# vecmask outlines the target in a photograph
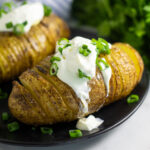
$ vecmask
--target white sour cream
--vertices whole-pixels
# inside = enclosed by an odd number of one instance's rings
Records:
[[[68,47],[63,50],[63,54],[61,55],[57,48],[61,47],[57,44],[55,57],[56,56],[57,56],[61,58],[61,60],[60,62],[56,62],[59,68],[58,71],[57,75],[59,79],[68,84],[74,90],[76,94],[81,100],[82,104],[81,106],[84,113],[88,112],[88,102],[90,101],[89,98],[90,86],[89,88],[88,81],[90,81],[86,78],[79,78],[78,72],[78,68],[88,76],[92,78],[95,76],[96,72],[96,62],[95,64],[96,56],[96,48],[91,42],[91,40],[84,38],[80,37],[76,37],[68,42],[72,45]],[[79,53],[79,48],[83,46],[83,44],[86,44],[87,45],[89,50],[91,50],[91,53],[87,56],[86,57]],[[62,48],[64,46],[63,44]]]
[[[91,131],[92,130],[98,128],[104,121],[102,119],[98,118],[96,118],[92,115],[88,116],[90,117],[84,118],[79,119],[76,125],[76,129],[77,128],[81,130]]]
[[[109,94],[109,83],[112,75],[112,71],[110,66],[107,68],[105,68],[105,66],[102,62],[101,65],[103,69],[103,71],[101,71],[104,81],[107,91],[107,97]],[[105,58],[101,58],[105,61],[106,62]]]
[[[97,59],[96,45],[91,44],[93,43],[89,39],[81,37],[76,37],[69,41],[69,42],[65,40],[61,41],[61,45],[58,41],[56,47],[56,52],[54,56],[61,58],[61,61],[55,61],[59,69],[58,68],[57,76],[58,78],[67,84],[73,89],[77,96],[81,101],[81,109],[83,113],[87,113],[88,111],[88,104],[90,101],[89,93],[91,90],[91,89],[88,84],[89,80],[90,79],[84,78],[80,78],[79,75],[78,70],[80,69],[81,71],[92,79],[96,74],[96,57]],[[103,78],[104,76],[104,81],[106,85],[107,89],[107,94],[109,94],[109,83],[111,76],[111,69],[110,67],[105,69],[102,72]],[[87,56],[85,56],[79,53],[79,49],[84,45],[87,45],[88,49],[92,52]],[[60,47],[63,48],[62,55],[59,50],[59,49]],[[66,44],[70,44],[68,47],[64,48],[65,45],[66,47]],[[102,67],[106,67],[103,65],[102,63]]]
[[[28,32],[32,26],[37,24],[43,19],[44,15],[44,9],[42,4],[38,2],[35,3],[31,3],[24,5],[18,7],[14,9],[10,12],[6,14],[3,14],[1,18],[0,19],[0,31],[3,32],[12,32],[13,29],[12,28],[10,29],[6,28],[6,24],[10,22],[11,22],[14,24],[12,25],[21,24],[26,21],[29,23],[25,26],[25,32]]]

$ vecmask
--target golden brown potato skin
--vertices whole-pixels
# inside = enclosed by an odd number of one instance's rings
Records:
[[[11,94],[9,98],[9,107],[11,112],[17,119],[26,124],[39,125],[49,124],[53,124],[59,122],[66,122],[74,120],[79,117],[89,115],[87,114],[83,115],[80,108],[80,100],[73,91],[71,87],[61,81],[55,76],[49,76],[50,61],[50,56],[37,65],[32,69],[30,69],[23,73],[19,78],[21,84],[15,81],[13,83],[13,88]],[[90,95],[89,114],[98,111],[102,107],[120,99],[126,96],[131,92],[141,79],[144,67],[142,59],[138,52],[131,47],[127,44],[117,43],[112,46],[111,54],[100,56],[106,59],[110,66],[112,70],[112,76],[110,82],[110,90],[108,98],[107,96],[106,89],[103,78],[101,72],[97,68],[96,77],[89,81],[89,84],[91,88]]]
[[[12,33],[0,33],[0,82],[8,81],[9,80],[13,79],[19,75],[28,68],[32,67],[39,62],[44,58],[50,54],[52,54],[54,51],[56,41],[62,37],[69,37],[69,29],[65,22],[55,15],[53,14],[52,14],[48,17],[44,17],[42,21],[37,25],[33,26],[29,32],[21,36],[16,36]]]

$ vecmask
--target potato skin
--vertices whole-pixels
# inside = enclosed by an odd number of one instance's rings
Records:
[[[69,37],[70,33],[69,29],[66,23],[57,16],[53,14],[52,14],[48,17],[44,17],[42,21],[37,25],[33,26],[29,32],[24,34],[20,36],[16,36],[12,33],[1,32],[0,35],[0,83],[3,82],[13,79],[19,75],[28,68],[30,68],[34,66],[44,58],[54,52],[56,41],[57,41],[62,37]]]
[[[141,76],[143,72],[144,66],[141,56],[130,46],[126,44],[121,43],[117,43],[112,46],[111,53],[108,55],[102,55],[99,57],[105,58],[110,66],[112,70],[112,74],[111,78],[110,83],[109,95],[107,97],[107,92],[103,77],[101,73],[97,67],[96,76],[88,83],[91,88],[90,95],[89,109],[89,113],[83,114],[81,110],[80,100],[72,89],[71,87],[61,81],[55,76],[49,76],[50,60],[50,56],[49,56],[33,68],[28,70],[21,75],[19,79],[22,84],[17,83],[19,82],[14,81],[13,89],[10,95],[8,104],[11,112],[17,119],[26,124],[39,125],[52,124],[60,122],[68,122],[95,112],[104,106],[114,102],[126,96],[131,92],[141,79]]]

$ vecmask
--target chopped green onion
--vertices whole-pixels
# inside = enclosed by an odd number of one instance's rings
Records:
[[[3,3],[1,7],[1,10],[4,10],[6,14],[7,13],[10,12],[12,10],[12,6],[15,5],[13,2],[5,2],[7,3]]]
[[[37,129],[34,127],[32,127],[32,131],[35,131]]]
[[[8,94],[7,93],[2,91],[2,89],[0,89],[0,100],[5,99],[9,98],[8,97]]]
[[[24,25],[22,24],[17,24],[13,27],[13,31],[15,35],[20,35],[24,33],[25,32],[24,29]]]
[[[76,138],[84,136],[83,135],[81,131],[82,130],[77,129],[75,130],[69,130],[69,134],[71,138]]]
[[[22,23],[24,24],[22,25],[26,26],[28,23],[28,21],[26,21]]]
[[[7,126],[7,127],[9,131],[9,132],[13,132],[19,130],[20,127],[18,122],[14,121],[16,122],[9,123]]]
[[[0,19],[2,16],[2,14],[6,14],[6,12],[2,9],[0,9]]]
[[[51,14],[52,10],[49,6],[45,5],[43,5],[44,11],[44,16],[49,16]]]
[[[87,78],[87,79],[91,80],[91,77],[88,76],[79,69],[78,70],[78,74],[79,78]]]
[[[50,75],[55,76],[53,75],[57,75],[58,69],[59,69],[56,63],[53,63],[50,68]]]
[[[64,42],[69,43],[69,40],[66,38],[62,38],[58,41],[58,45],[62,45],[62,41],[66,41]]]
[[[61,58],[54,56],[52,58],[51,56],[50,62],[53,63],[55,61],[61,61]]]
[[[8,29],[13,28],[13,23],[12,22],[8,22],[6,25],[7,30]]]
[[[7,121],[9,118],[9,116],[7,112],[3,112],[2,115],[2,119],[3,121]]]
[[[41,127],[40,129],[43,134],[47,134],[52,135],[53,131],[52,128],[45,127]]]
[[[129,104],[134,103],[139,101],[139,96],[134,94],[130,95],[127,99],[127,103]]]
[[[59,47],[58,50],[62,55],[63,48]]]
[[[96,45],[96,47],[97,55],[104,54],[110,54],[110,50],[109,45],[107,41],[101,38],[98,38],[98,40],[94,39],[92,39],[92,44],[95,45]]]
[[[23,4],[21,5],[25,5],[29,2],[25,1],[21,3]]]
[[[106,63],[108,62],[106,62],[102,59],[98,58],[96,60],[96,64],[100,70],[101,71],[102,71],[110,66]],[[103,63],[105,67],[103,70],[103,67],[101,65],[101,63]]]
[[[63,49],[68,47],[72,45],[68,43],[69,44],[66,44],[63,48]]]
[[[91,50],[89,50],[87,45],[84,44],[81,49],[80,47],[79,49],[79,53],[83,55],[84,56],[88,56],[91,52]]]

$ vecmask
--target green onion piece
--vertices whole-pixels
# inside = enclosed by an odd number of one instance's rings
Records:
[[[23,24],[25,27],[28,23],[28,21],[24,21]]]
[[[24,25],[22,24],[16,24],[13,28],[13,30],[14,34],[19,36],[20,35],[24,33],[25,32],[24,29]]]
[[[6,25],[7,30],[8,29],[13,28],[13,23],[12,22],[8,22]]]
[[[0,100],[5,99],[9,98],[8,97],[8,94],[7,93],[2,91],[2,89],[0,89]]]
[[[44,16],[49,16],[51,14],[52,10],[49,6],[45,5],[43,5],[44,11]]]
[[[41,127],[40,129],[43,134],[47,134],[52,135],[53,131],[52,128],[45,127]]]
[[[59,47],[58,50],[62,55],[63,48]]]
[[[4,10],[6,14],[7,13],[9,12],[12,11],[12,6],[14,6],[16,5],[12,2],[5,2],[7,3],[3,3],[1,7],[1,10]]]
[[[79,78],[87,78],[87,79],[91,80],[91,77],[88,76],[79,69],[78,70],[78,74]]]
[[[134,94],[130,95],[127,99],[127,103],[129,104],[134,103],[139,101],[139,96]]]
[[[7,112],[3,112],[2,115],[2,119],[3,121],[7,121],[9,118],[9,116]]]
[[[9,123],[7,126],[7,127],[9,131],[9,132],[13,132],[19,130],[20,127],[18,122],[14,121],[16,122]]]
[[[72,45],[68,43],[69,44],[66,44],[63,48],[63,49],[68,47]]]
[[[97,58],[96,60],[96,64],[100,70],[101,71],[103,71],[104,70],[101,65],[102,62],[105,66],[105,69],[109,67],[109,64],[108,66],[107,61],[106,63],[103,59]]]
[[[2,16],[2,14],[6,14],[6,12],[2,9],[0,9],[0,19]]]
[[[83,135],[81,131],[82,130],[76,129],[78,130],[69,130],[69,134],[71,138],[76,138],[84,136]]]
[[[52,58],[51,56],[50,62],[53,63],[55,61],[61,61],[61,58],[54,56]]]
[[[91,52],[91,50],[89,50],[87,45],[84,44],[81,49],[80,47],[79,49],[79,53],[83,55],[84,56],[88,56]]]
[[[104,54],[110,54],[110,50],[109,45],[107,41],[101,38],[98,38],[98,40],[94,39],[91,40],[93,45],[97,45],[96,46],[97,55]]]
[[[58,69],[59,69],[56,63],[53,63],[50,68],[50,75],[55,76],[53,75],[57,75]]]
[[[29,2],[25,1],[24,2],[23,1],[21,5],[25,5]]]
[[[35,131],[37,129],[34,127],[32,127],[32,131]]]
[[[66,38],[60,38],[62,39],[58,40],[58,45],[62,45],[62,41],[66,41],[64,42],[69,43],[69,40]]]

